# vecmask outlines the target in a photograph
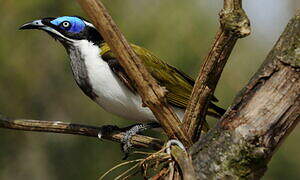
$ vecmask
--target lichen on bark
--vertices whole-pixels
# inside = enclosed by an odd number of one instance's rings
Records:
[[[252,176],[252,172],[258,169],[266,168],[266,158],[263,152],[266,149],[259,147],[255,147],[252,142],[247,141],[243,139],[240,135],[232,131],[224,130],[219,128],[211,131],[201,140],[194,145],[190,153],[192,156],[195,169],[199,176],[198,179],[219,179],[228,177],[233,178],[244,178],[248,179],[248,176]],[[255,137],[252,141],[256,141]]]

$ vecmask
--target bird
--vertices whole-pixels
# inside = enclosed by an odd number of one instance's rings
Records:
[[[24,24],[19,28],[20,30],[35,29],[44,31],[63,45],[70,59],[70,64],[75,81],[79,87],[86,95],[100,106],[106,111],[126,119],[135,121],[141,123],[128,129],[124,143],[128,147],[124,147],[125,151],[130,145],[128,142],[132,135],[137,133],[141,130],[159,126],[158,121],[148,107],[144,107],[140,95],[138,94],[136,85],[129,77],[117,58],[96,28],[93,24],[84,18],[79,16],[62,16],[58,17],[48,17],[28,22]],[[144,48],[134,44],[130,44],[136,54],[141,60],[143,64],[159,85],[163,87],[167,90],[166,99],[176,113],[180,120],[182,120],[195,83],[194,79],[189,76],[182,71],[170,65],[155,55],[150,51]],[[224,114],[226,110],[212,103],[218,101],[213,95],[208,106],[208,113],[206,114],[219,118]]]

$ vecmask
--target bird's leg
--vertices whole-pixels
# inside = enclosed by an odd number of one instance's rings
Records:
[[[122,144],[122,150],[125,154],[125,157],[122,159],[126,159],[128,157],[128,153],[130,149],[132,146],[131,141],[130,143],[132,136],[133,136],[148,129],[157,128],[161,126],[158,123],[154,122],[150,123],[144,124],[136,124],[125,128],[121,128],[126,130],[124,138],[121,140]]]
[[[98,134],[99,139],[102,139],[102,136],[109,134],[114,131],[121,131],[125,133],[124,137],[121,140],[121,148],[124,153],[125,153],[125,157],[122,159],[126,159],[128,156],[129,151],[132,146],[131,141],[130,143],[132,136],[149,129],[162,127],[157,123],[155,122],[151,122],[153,123],[141,124],[136,124],[128,127],[122,128],[117,127],[119,126],[111,125],[107,125],[101,126],[100,130]]]

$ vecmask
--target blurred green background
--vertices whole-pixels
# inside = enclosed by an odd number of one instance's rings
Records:
[[[8,116],[33,119],[56,120],[94,125],[113,124],[121,126],[126,126],[132,123],[105,112],[82,93],[73,80],[68,58],[63,47],[44,33],[29,31],[18,31],[18,26],[28,21],[50,16],[73,15],[85,16],[76,1],[66,0],[0,0],[0,94],[0,112]],[[202,60],[208,51],[218,26],[217,14],[222,5],[222,1],[200,0],[183,1],[179,0],[102,0],[125,35],[131,42],[144,46],[169,63],[178,67],[195,78]],[[41,180],[70,179],[74,180],[89,179],[95,179],[111,167],[119,162],[122,156],[118,143],[105,142],[92,138],[68,135],[25,132],[0,129],[0,180]],[[220,100],[219,106],[228,107],[235,95],[247,82],[262,62],[280,34],[288,20],[300,6],[298,0],[266,0],[264,1],[245,1],[244,6],[252,21],[253,35],[239,41],[222,76],[216,91],[216,95]],[[277,152],[271,162],[264,179],[300,179],[299,127],[297,127]]]

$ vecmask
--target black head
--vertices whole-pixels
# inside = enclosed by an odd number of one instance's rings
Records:
[[[79,40],[87,40],[92,42],[97,45],[104,41],[102,37],[94,26],[94,25],[80,17],[76,16],[61,16],[63,17],[51,18],[44,18],[40,20],[31,21],[31,22],[25,24],[20,27],[21,30],[26,29],[37,29],[42,30],[48,33],[54,38],[58,40],[63,44],[68,46]]]

